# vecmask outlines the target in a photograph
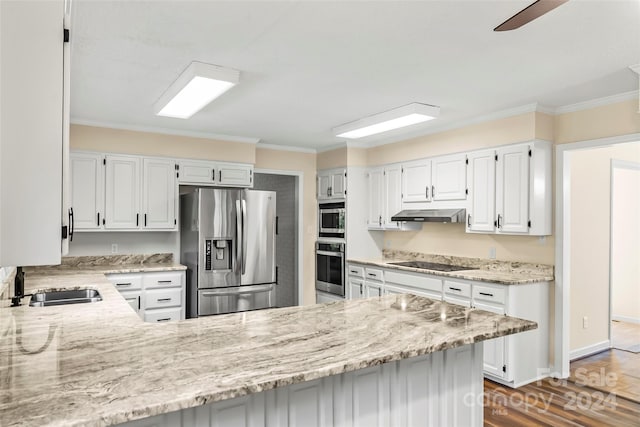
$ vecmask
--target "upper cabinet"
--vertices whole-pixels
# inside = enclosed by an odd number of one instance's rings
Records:
[[[459,154],[423,159],[402,163],[401,198],[404,209],[436,209],[440,207],[449,207],[448,203],[452,201],[464,202],[467,197],[467,181],[466,176],[467,161],[466,154]],[[448,202],[445,205],[439,202]]]
[[[467,232],[485,232],[501,234],[538,235],[550,235],[552,215],[551,204],[551,167],[552,145],[546,141],[533,141],[529,143],[517,144],[469,153],[469,176],[468,183],[470,194],[470,200],[467,213]]]
[[[142,210],[143,214],[142,226],[147,229],[172,229],[177,226],[177,219],[176,174],[175,161],[168,159],[160,159],[144,158],[143,163]]]
[[[101,228],[104,217],[104,162],[105,156],[98,153],[72,153],[70,156],[70,178],[71,206],[73,207],[74,219],[74,226],[76,230],[96,230]]]
[[[427,202],[431,201],[431,160],[426,159],[410,162],[402,164],[403,171],[402,172],[402,202]]]
[[[249,164],[240,164],[210,161],[192,160],[180,160],[177,162],[178,178],[178,183],[188,185],[202,185],[232,187],[253,187],[253,165]]]
[[[432,186],[431,193],[433,201],[466,200],[466,154],[456,154],[456,155],[437,157],[432,160]]]
[[[0,126],[2,130],[0,166],[0,195],[2,202],[0,209],[0,266],[60,264],[63,238],[70,229],[61,229],[68,219],[62,217],[63,163],[66,163],[63,140],[67,135],[62,123],[68,123],[68,110],[64,108],[68,103],[64,96],[65,57],[64,52],[64,2],[60,0],[45,1],[0,1],[0,91],[1,95]]]
[[[369,230],[407,230],[420,228],[422,224],[392,221],[392,216],[398,213],[402,210],[402,167],[399,163],[382,167],[376,167],[369,169],[367,174],[368,184],[369,215],[368,216],[367,226]]]
[[[338,199],[344,199],[347,193],[346,184],[346,170],[343,168],[319,171],[318,170],[317,185],[317,197],[319,201]]]
[[[106,209],[105,216],[105,228],[110,229],[135,229],[140,227],[140,180],[141,158],[132,156],[118,156],[106,155],[105,202]]]

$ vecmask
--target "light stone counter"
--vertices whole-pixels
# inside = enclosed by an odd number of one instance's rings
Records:
[[[384,268],[401,270],[454,278],[511,285],[525,284],[554,281],[554,268],[550,265],[482,259],[441,255],[427,254],[412,252],[384,250],[383,258],[371,259],[349,258],[348,262]],[[394,265],[390,263],[414,260],[469,267],[472,269],[449,272],[430,270]]]
[[[407,295],[397,295],[380,298],[216,316],[163,324],[144,324],[101,273],[77,271],[73,274],[26,274],[26,292],[49,288],[91,287],[101,291],[103,302],[52,307],[1,307],[0,311],[5,329],[0,335],[0,425],[109,425],[169,412],[368,367],[536,328],[536,323]]]

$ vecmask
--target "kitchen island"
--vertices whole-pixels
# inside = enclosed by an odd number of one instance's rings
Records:
[[[534,329],[536,323],[410,295],[396,295],[352,301],[215,316],[162,324],[144,324],[101,273],[27,274],[27,293],[39,289],[85,287],[98,289],[103,298],[101,302],[53,307],[6,307],[0,308],[0,425],[110,425],[129,422],[133,425],[243,425],[473,425],[482,425],[482,403],[477,401],[482,391],[482,344],[484,340]]]

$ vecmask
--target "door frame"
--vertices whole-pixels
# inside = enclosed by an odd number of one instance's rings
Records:
[[[552,375],[557,378],[568,378],[570,373],[570,351],[569,347],[570,331],[570,272],[568,266],[571,254],[570,239],[570,202],[571,198],[570,189],[571,155],[572,151],[603,147],[624,143],[640,141],[640,133],[624,135],[555,145],[555,173],[556,179],[555,192],[556,206],[555,219],[556,234],[555,247],[555,281],[554,304],[554,359]]]
[[[287,170],[260,168],[255,168],[254,173],[291,176],[295,177],[295,186],[297,213],[297,231],[296,235],[297,255],[297,269],[298,275],[297,282],[297,305],[299,306],[303,305],[304,289],[303,285],[304,281],[303,244],[303,207],[304,195],[302,183],[304,175],[304,171]]]
[[[613,294],[613,269],[611,268],[613,257],[612,258],[613,250],[613,211],[614,189],[615,189],[614,182],[614,169],[626,169],[640,171],[640,163],[630,161],[615,159],[611,159],[610,172],[610,226],[609,231],[610,235],[609,248],[609,314],[608,335],[610,346],[613,349],[612,331],[613,309],[613,302],[612,298]]]

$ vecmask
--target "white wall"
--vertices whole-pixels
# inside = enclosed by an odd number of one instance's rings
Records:
[[[179,232],[108,232],[104,233],[96,232],[78,232],[74,234],[73,242],[70,243],[68,256],[103,255],[107,255],[112,254],[112,244],[118,244],[117,254],[139,254],[170,253],[174,253],[174,260],[179,261]]]
[[[611,236],[611,280],[612,302],[612,319],[640,323],[640,200],[640,163],[627,164],[614,161],[612,165],[612,175]]]

